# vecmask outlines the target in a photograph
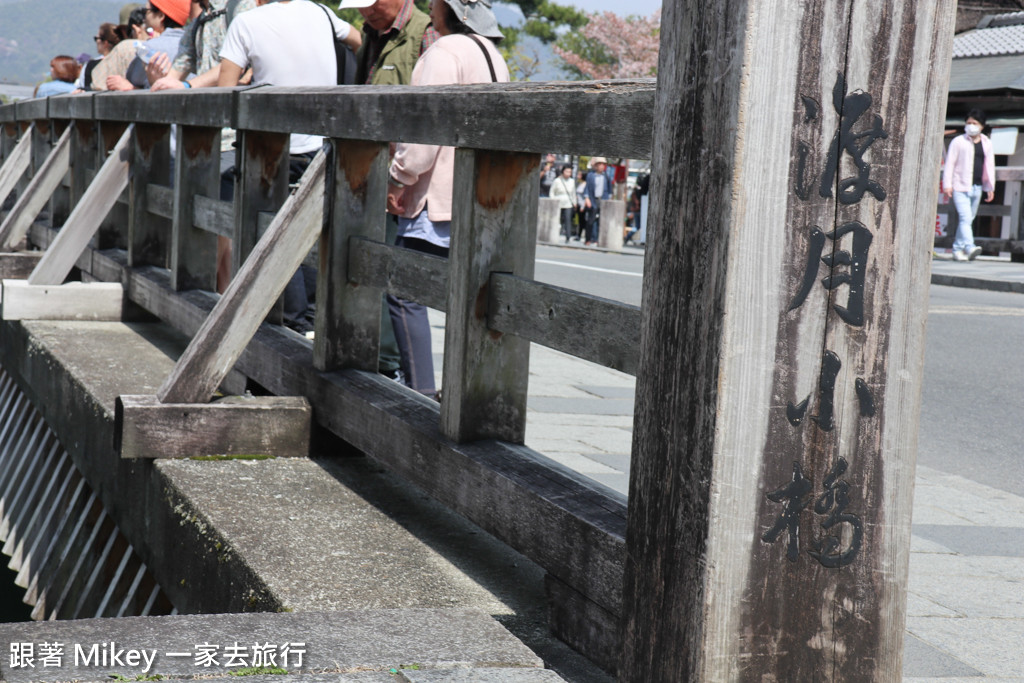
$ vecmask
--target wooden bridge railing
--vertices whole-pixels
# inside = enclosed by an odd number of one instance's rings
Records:
[[[324,189],[312,202],[325,202],[326,221],[319,240],[316,333],[313,344],[282,328],[264,325],[250,344],[240,343],[238,369],[278,395],[307,396],[319,423],[368,453],[546,568],[555,631],[608,669],[615,666],[624,559],[625,497],[548,461],[523,446],[530,341],[636,374],[640,309],[533,281],[536,221],[536,169],[542,152],[586,153],[637,158],[650,157],[654,82],[641,81],[444,88],[251,89],[71,96],[23,102],[0,108],[0,161],[26,154],[18,142],[31,137],[33,183],[44,189],[29,193],[24,180],[8,224],[20,226],[10,247],[27,231],[31,243],[44,248],[61,240],[58,228],[106,170],[111,149],[129,163],[127,186],[88,249],[73,258],[86,279],[123,283],[128,298],[187,335],[211,334],[222,344],[236,324],[203,333],[204,321],[214,308],[216,236],[233,239],[234,271],[239,271],[289,195],[287,178],[288,132],[324,135],[333,142]],[[384,244],[384,208],[390,143],[399,141],[457,146],[452,249],[448,261]],[[414,396],[376,374],[382,292],[415,300],[447,313],[441,406]],[[218,200],[220,136],[223,127],[238,130],[235,201]],[[562,126],[549,115],[571,105],[579,126]],[[38,220],[46,198],[52,221]],[[189,400],[209,400],[208,386]],[[116,145],[131,125],[129,144]]]

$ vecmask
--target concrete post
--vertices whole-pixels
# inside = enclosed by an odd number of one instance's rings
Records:
[[[559,200],[546,197],[540,197],[538,208],[538,221],[537,238],[539,242],[558,242],[560,233],[560,219]]]
[[[600,226],[598,241],[598,246],[606,249],[619,250],[623,249],[624,235],[624,227],[626,208],[624,200],[608,199],[601,201]]]

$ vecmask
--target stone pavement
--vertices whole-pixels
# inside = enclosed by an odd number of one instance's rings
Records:
[[[976,681],[1024,681],[1024,498],[923,466],[917,469],[913,523],[903,681],[910,683],[964,683]],[[532,345],[526,444],[535,450],[626,495],[631,447],[634,377],[600,367],[559,352]],[[933,283],[1024,293],[1024,265],[985,257],[966,264],[938,258],[933,263]],[[439,382],[444,314],[430,311]]]

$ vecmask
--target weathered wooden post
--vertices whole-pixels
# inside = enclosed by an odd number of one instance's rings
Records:
[[[381,290],[352,281],[348,278],[351,237],[363,237],[380,242],[385,242],[385,214],[378,208],[384,205],[387,190],[388,144],[335,138],[332,210],[326,228],[320,237],[320,263],[318,271],[316,332],[314,346],[314,363],[318,369],[328,371],[349,366],[376,373],[378,365],[381,311]]]
[[[175,290],[204,289],[212,291],[216,289],[216,253],[217,235],[194,227],[193,219],[197,197],[219,198],[218,187],[220,176],[220,151],[221,129],[212,127],[180,126],[175,169],[175,186],[170,263],[172,286]]]
[[[129,237],[128,232],[128,207],[118,202],[114,204],[100,226],[96,236],[98,248],[103,249],[114,248],[127,249]],[[98,155],[96,162],[96,169],[101,168],[118,143],[129,124],[119,121],[103,120],[98,123],[100,133]],[[126,198],[127,188],[122,195]]]
[[[150,183],[168,188],[171,184],[171,160],[170,151],[171,125],[135,124],[130,153],[132,170],[129,181],[128,230],[128,262],[133,268],[152,264],[163,268],[168,265],[171,242],[171,223],[168,219],[152,214],[149,209],[150,194],[149,189]]]
[[[461,442],[492,437],[519,444],[524,441],[530,343],[522,338],[493,332],[487,328],[488,285],[491,272],[505,272],[528,278],[533,278],[537,223],[536,172],[539,160],[536,154],[460,149],[455,152],[455,192],[453,198],[446,341],[444,353],[445,383],[441,407],[441,424],[444,435]]]
[[[630,494],[620,679],[626,681],[891,681],[900,679],[920,387],[937,169],[953,34],[954,0],[815,0],[779,2],[721,1],[665,4],[655,122],[651,226],[643,294],[644,312]]]

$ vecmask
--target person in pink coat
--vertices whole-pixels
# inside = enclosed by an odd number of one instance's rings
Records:
[[[972,225],[977,212],[982,193],[986,193],[985,201],[990,202],[994,199],[995,167],[991,140],[982,133],[986,120],[985,112],[976,108],[970,111],[966,119],[965,133],[956,137],[949,145],[943,173],[943,191],[947,199],[952,197],[959,218],[959,222],[953,247],[953,260],[958,261],[974,260],[983,250],[974,244]]]
[[[398,145],[391,167],[387,201],[388,211],[399,216],[397,246],[447,258],[449,252],[455,153],[453,147],[404,143]],[[495,43],[503,38],[491,8],[491,0],[431,0],[430,12],[433,27],[441,36],[418,60],[412,74],[412,86],[431,86],[509,81],[508,68]],[[436,398],[430,330],[426,308],[420,304],[388,295],[387,301],[399,348],[405,384],[415,390]]]

